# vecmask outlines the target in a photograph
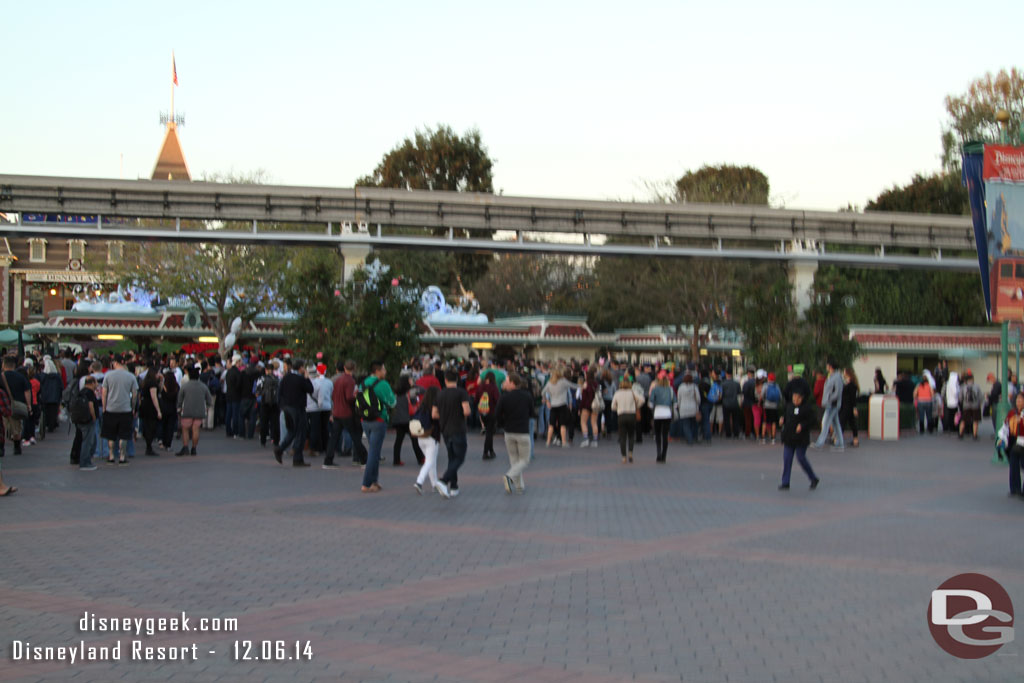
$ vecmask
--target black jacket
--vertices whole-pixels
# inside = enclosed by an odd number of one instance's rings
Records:
[[[810,441],[811,430],[817,425],[816,409],[812,398],[808,401],[806,397],[804,403],[798,407],[791,403],[787,404],[785,412],[782,434],[782,443],[787,446],[794,447],[807,446]],[[798,426],[802,427],[798,434],[797,430]]]
[[[241,387],[242,375],[237,366],[232,366],[226,373],[225,377],[226,391],[226,400],[232,402],[236,402],[240,400],[241,396]]]
[[[305,413],[307,395],[313,393],[313,387],[311,382],[308,378],[294,372],[289,372],[280,380],[279,399],[279,404],[283,407],[293,407]]]
[[[506,433],[519,434],[530,434],[529,420],[536,415],[534,400],[531,394],[522,388],[503,393],[498,400],[494,414],[497,426],[502,427]]]

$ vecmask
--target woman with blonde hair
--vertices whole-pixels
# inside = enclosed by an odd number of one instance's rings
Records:
[[[619,388],[612,397],[611,406],[612,411],[617,415],[618,425],[619,445],[623,463],[633,462],[633,451],[636,426],[636,418],[639,407],[636,396],[632,388],[632,381],[628,375],[624,375],[619,384]]]
[[[551,375],[541,392],[546,405],[550,408],[551,417],[547,435],[546,445],[550,446],[557,426],[561,438],[560,443],[563,448],[571,448],[571,443],[567,438],[567,429],[571,419],[571,415],[568,404],[569,398],[569,391],[578,387],[564,377],[565,369],[563,365],[552,369]]]

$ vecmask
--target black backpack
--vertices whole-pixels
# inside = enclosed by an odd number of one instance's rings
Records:
[[[276,376],[271,374],[264,377],[262,381],[262,385],[260,389],[260,395],[262,402],[266,405],[276,405],[278,402],[278,396],[280,380]]]
[[[92,421],[92,416],[90,412],[89,406],[91,402],[82,392],[77,392],[71,401],[69,410],[71,421],[76,425],[82,425],[87,424]]]
[[[357,411],[361,419],[366,420],[375,420],[381,417],[384,410],[384,404],[374,390],[375,387],[380,380],[378,377],[373,382],[368,385],[364,385],[361,391],[356,396],[355,402]]]

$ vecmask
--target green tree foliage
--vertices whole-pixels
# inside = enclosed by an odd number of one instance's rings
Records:
[[[910,183],[904,186],[896,186],[881,193],[876,199],[868,201],[865,208],[869,211],[906,212],[961,215],[970,215],[970,208],[968,194],[959,177],[948,173],[928,175],[915,174]]]
[[[419,131],[386,154],[372,173],[357,180],[356,186],[402,189],[493,193],[493,165],[478,130],[472,128],[459,137],[449,126],[440,125],[436,128]],[[447,252],[430,252],[403,250],[390,250],[379,255],[382,261],[420,286],[437,285],[448,291],[455,290],[459,278],[470,287],[485,273],[489,264],[488,256]]]
[[[415,190],[433,190],[493,193],[492,162],[487,153],[478,130],[472,128],[460,137],[447,126],[440,125],[435,129],[417,130],[412,139],[407,138],[397,147],[385,155],[382,161],[371,174],[358,179],[355,185],[363,186]]]
[[[746,280],[737,287],[735,303],[730,312],[730,319],[744,336],[747,356],[758,366],[775,372],[779,374],[805,350],[806,341],[801,335],[801,327],[797,322],[797,314],[785,266],[781,264],[773,264],[760,278]]]
[[[396,372],[405,360],[419,353],[419,338],[422,316],[419,304],[420,290],[401,278],[396,278],[378,261],[363,269],[357,270],[351,281],[345,286],[344,296],[350,303],[350,313],[344,327],[337,331],[344,341],[343,355],[355,360],[361,368],[368,369],[370,361],[379,359],[384,361],[390,372]]]
[[[769,197],[769,182],[767,176],[755,168],[748,166],[725,165],[713,166],[706,165],[695,171],[686,172],[676,183],[676,202],[699,202],[706,203],[767,205]]]
[[[812,292],[812,303],[805,315],[808,336],[799,357],[817,367],[824,367],[825,361],[832,359],[841,367],[848,367],[852,362],[859,349],[857,342],[849,338],[848,329],[851,307],[855,302],[851,295],[852,289],[850,281],[836,269],[823,266],[816,274]]]
[[[294,317],[288,328],[290,343],[301,357],[313,358],[317,352],[322,352],[332,372],[335,363],[351,345],[340,330],[344,329],[351,313],[349,300],[345,298],[342,284],[343,261],[338,251],[321,248],[295,248],[290,251],[287,266],[281,269],[278,292],[287,309]]]
[[[474,290],[481,311],[490,315],[520,315],[546,313],[556,314],[579,313],[586,310],[593,283],[591,269],[586,259],[549,255],[517,254],[503,254],[495,257],[484,277],[477,281]]]
[[[1001,129],[995,114],[1001,109],[1009,112],[1008,131],[1011,141],[1015,144],[1024,144],[1024,71],[1012,68],[1008,71],[1004,69],[994,75],[990,73],[971,82],[964,94],[947,96],[945,104],[949,120],[942,132],[943,167],[959,177],[961,146],[970,141],[997,142],[1001,140]]]

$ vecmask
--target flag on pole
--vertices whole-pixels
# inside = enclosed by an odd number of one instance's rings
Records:
[[[173,84],[177,86],[178,84],[178,79],[176,69],[176,64],[173,52],[172,53],[172,66],[173,80]]]

